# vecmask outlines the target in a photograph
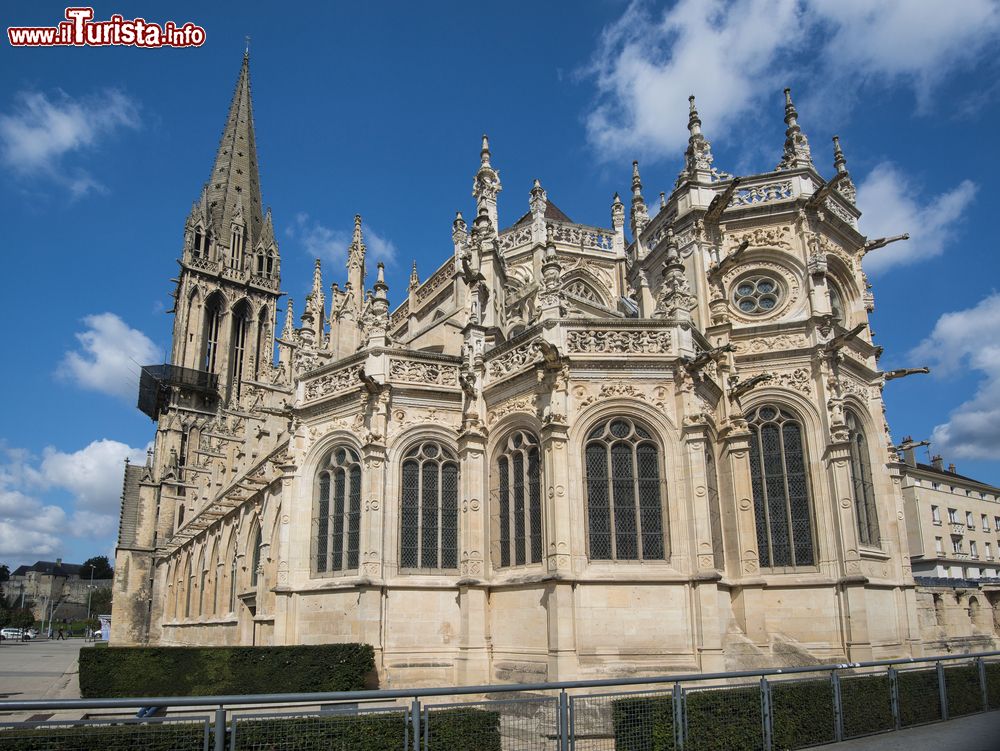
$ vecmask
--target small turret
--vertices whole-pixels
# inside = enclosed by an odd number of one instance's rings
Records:
[[[814,168],[811,156],[811,152],[807,137],[805,136],[797,122],[797,112],[791,97],[791,88],[784,88],[785,108],[786,137],[783,157],[775,169],[780,170],[794,169],[804,167]]]
[[[638,161],[633,161],[632,190],[632,197],[630,218],[633,240],[637,240],[650,221],[648,210],[642,194],[642,184],[638,165]]]
[[[834,165],[838,175],[846,175],[837,184],[836,189],[842,196],[853,204],[856,202],[856,187],[850,177],[847,167],[846,159],[841,148],[839,137],[835,135],[832,140],[834,145]]]
[[[491,166],[491,155],[488,137],[484,134],[482,138],[481,155],[481,165],[475,176],[472,194],[476,198],[477,214],[485,207],[494,227],[498,227],[497,196],[502,189],[499,172]]]

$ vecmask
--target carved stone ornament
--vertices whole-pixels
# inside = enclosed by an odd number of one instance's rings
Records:
[[[358,375],[361,366],[351,366],[319,377],[306,382],[305,389],[305,401],[312,401],[360,386],[361,382]]]
[[[390,379],[398,381],[445,386],[456,386],[458,382],[458,371],[454,366],[397,359],[390,359]]]
[[[570,352],[602,354],[665,354],[672,352],[672,339],[670,331],[658,330],[576,330],[568,332],[567,343]]]
[[[487,372],[492,379],[496,379],[518,371],[541,360],[542,356],[541,345],[535,340],[516,347],[487,362]]]
[[[510,414],[517,413],[525,413],[534,416],[537,414],[537,399],[535,395],[531,394],[518,397],[502,402],[488,411],[486,421],[488,426],[491,426],[501,419]]]
[[[801,334],[780,334],[767,338],[760,338],[743,341],[737,341],[733,343],[736,354],[759,354],[771,352],[775,350],[800,349],[808,346],[807,338]]]
[[[778,226],[774,227],[762,227],[743,233],[730,235],[731,247],[734,248],[747,241],[750,247],[773,247],[785,249],[791,249],[791,228],[786,226]]]

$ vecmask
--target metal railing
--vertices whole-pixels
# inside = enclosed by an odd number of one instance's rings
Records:
[[[38,751],[108,749],[199,749],[203,751],[345,749],[416,751],[724,751],[795,749],[913,726],[1000,708],[1000,651],[973,654],[642,678],[365,691],[234,696],[12,701],[0,701],[0,714],[33,713],[29,720],[0,722],[0,751],[27,749]],[[94,714],[90,710],[134,710],[153,707],[192,713],[167,717]],[[75,716],[51,717],[57,710]]]

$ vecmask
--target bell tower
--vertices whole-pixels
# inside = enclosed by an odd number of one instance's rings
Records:
[[[280,257],[270,212],[263,212],[254,131],[248,54],[244,54],[239,76],[211,174],[187,220],[175,298],[172,365],[213,375],[218,383],[218,396],[227,404],[240,395],[244,381],[257,379],[272,363],[274,325],[280,285]]]

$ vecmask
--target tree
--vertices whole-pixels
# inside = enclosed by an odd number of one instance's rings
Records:
[[[92,616],[103,615],[111,614],[112,602],[112,592],[111,588],[100,588],[94,590],[91,596],[90,611]]]
[[[4,581],[8,581],[10,577],[10,570],[8,564],[0,564],[0,582]]]
[[[84,562],[80,570],[80,579],[112,579],[114,573],[107,556],[95,556]],[[91,570],[93,570],[93,576],[91,576]]]
[[[17,608],[11,612],[10,625],[16,628],[29,628],[35,625],[35,618],[30,608]]]

